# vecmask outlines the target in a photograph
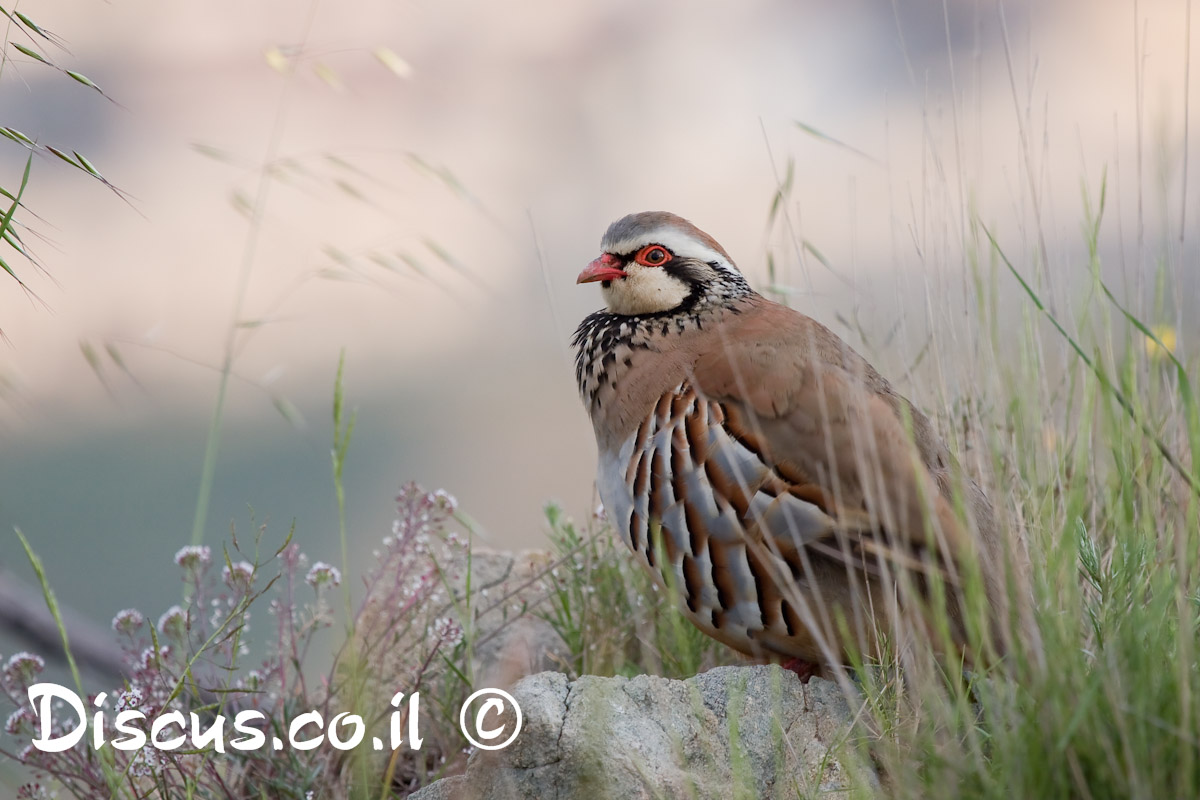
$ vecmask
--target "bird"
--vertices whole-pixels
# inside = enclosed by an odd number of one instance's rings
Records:
[[[599,283],[606,307],[584,318],[573,336],[577,385],[593,426],[598,454],[596,486],[606,514],[624,543],[661,584],[675,589],[682,613],[704,633],[746,655],[780,661],[806,679],[857,659],[881,656],[884,641],[903,651],[921,648],[971,664],[1003,658],[1017,640],[1032,635],[1027,555],[1020,540],[1000,527],[988,497],[954,460],[927,417],[854,350],[820,322],[754,291],[724,248],[711,236],[673,212],[634,213],[611,223],[601,240],[601,253],[578,274],[577,283]]]

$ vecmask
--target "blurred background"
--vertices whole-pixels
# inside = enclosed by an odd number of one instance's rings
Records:
[[[77,150],[129,199],[52,157],[34,159],[23,220],[45,240],[26,235],[48,275],[5,253],[33,294],[0,277],[0,558],[9,570],[30,574],[12,528],[18,526],[43,558],[60,600],[103,624],[128,605],[155,616],[180,596],[172,554],[190,540],[205,444],[228,342],[234,357],[204,542],[219,549],[234,525],[244,539],[263,522],[272,547],[292,527],[310,557],[340,563],[331,467],[331,401],[339,353],[346,352],[346,402],[359,412],[345,473],[352,562],[362,565],[391,526],[392,496],[405,480],[452,492],[493,547],[542,545],[542,504],[553,499],[578,518],[595,508],[593,436],[573,383],[568,340],[578,320],[601,304],[597,288],[573,283],[609,222],[633,210],[672,209],[718,238],[753,282],[827,324],[870,357],[917,402],[931,400],[923,375],[952,389],[973,371],[956,369],[955,348],[970,353],[974,274],[991,284],[1013,325],[1024,324],[1029,304],[979,241],[976,213],[1047,295],[1068,305],[1088,284],[1087,220],[1107,188],[1099,243],[1104,271],[1139,310],[1162,314],[1185,342],[1199,294],[1195,268],[1173,269],[1174,284],[1156,283],[1162,264],[1193,264],[1199,198],[1188,172],[1190,71],[1188,2],[846,0],[523,2],[352,0],[177,3],[159,0],[42,1],[19,8],[67,43],[53,60],[88,77],[116,102],[13,50],[0,78],[0,123],[66,151]],[[27,151],[0,139],[0,186],[19,187]]]

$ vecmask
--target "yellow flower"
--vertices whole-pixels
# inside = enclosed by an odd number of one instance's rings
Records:
[[[287,73],[291,66],[291,61],[287,55],[278,47],[269,47],[264,54],[267,63],[271,68],[280,73]]]
[[[1149,336],[1145,337],[1144,343],[1146,352],[1151,361],[1156,362],[1166,359],[1169,353],[1174,353],[1177,345],[1177,336],[1174,326],[1159,324],[1151,327],[1151,331],[1158,340],[1158,342]]]
[[[1043,447],[1047,452],[1052,454],[1057,451],[1059,437],[1056,429],[1052,423],[1048,423],[1043,426],[1042,431]]]

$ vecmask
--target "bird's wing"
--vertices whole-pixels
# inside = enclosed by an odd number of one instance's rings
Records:
[[[789,532],[767,520],[760,531],[779,548],[800,547],[838,557],[863,568],[880,563],[955,577],[955,563],[972,544],[933,475],[940,446],[923,416],[897,395],[862,358],[823,326],[788,308],[757,297],[710,332],[714,340],[695,360],[690,379],[704,396],[720,404],[725,411],[725,427],[740,443],[756,452],[792,487],[789,495],[819,498],[819,504],[838,524],[840,536],[826,536],[816,540],[788,542]]]

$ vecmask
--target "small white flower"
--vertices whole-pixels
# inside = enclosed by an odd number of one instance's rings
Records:
[[[38,655],[24,651],[20,651],[9,658],[4,667],[5,678],[12,683],[20,686],[24,686],[44,670],[45,664],[44,659]]]
[[[27,732],[31,734],[34,732],[34,721],[31,708],[27,707],[21,707],[9,715],[5,724],[5,731],[10,735],[17,736],[23,731]]]
[[[17,793],[18,800],[54,800],[58,797],[57,792],[50,792],[47,788],[39,783],[34,782],[25,784],[21,786]]]
[[[340,585],[341,577],[340,572],[337,568],[322,561],[317,561],[310,569],[307,574],[305,579],[308,584],[316,589],[328,584],[335,587]]]
[[[186,636],[187,630],[187,613],[178,605],[174,605],[160,616],[157,626],[161,634],[169,638],[182,641]]]
[[[405,604],[411,599],[415,598],[424,592],[427,584],[427,575],[422,575],[408,578],[402,588],[401,597],[401,605]]]
[[[119,694],[116,703],[116,711],[119,712],[129,709],[141,710],[144,701],[144,697],[140,689],[136,687],[131,688]]]
[[[248,590],[253,582],[254,566],[247,561],[243,560],[223,567],[223,580],[232,590],[244,592]]]
[[[433,625],[428,631],[428,633],[448,645],[453,647],[462,641],[463,636],[463,632],[462,628],[457,621],[449,617],[442,617],[434,621]]]
[[[186,569],[195,569],[209,564],[211,560],[211,551],[209,547],[205,546],[197,546],[189,545],[181,548],[175,555],[175,563],[179,566]]]
[[[454,496],[442,489],[438,489],[433,494],[433,503],[447,513],[452,514],[457,510],[458,502]]]
[[[152,747],[144,747],[138,751],[129,768],[129,774],[138,777],[153,777],[164,767],[164,759],[160,752]]]
[[[145,623],[145,618],[140,612],[135,609],[126,609],[117,613],[112,621],[112,627],[116,632],[124,634],[131,634],[138,630]]]

